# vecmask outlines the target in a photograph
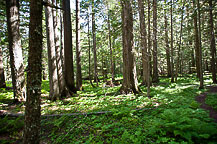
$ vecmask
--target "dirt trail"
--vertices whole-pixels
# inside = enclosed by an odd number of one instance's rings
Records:
[[[196,101],[202,104],[201,105],[200,107],[204,109],[209,111],[210,115],[210,117],[214,119],[215,122],[217,122],[217,111],[216,111],[210,106],[206,104],[205,103],[205,99],[206,101],[207,94],[212,93],[217,93],[217,86],[208,86],[207,89],[208,87],[208,91],[203,93],[202,93],[196,97]]]

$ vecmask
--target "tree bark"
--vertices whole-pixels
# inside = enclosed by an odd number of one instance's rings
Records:
[[[52,13],[53,11],[54,31],[55,48],[56,54],[56,58],[57,74],[58,80],[59,92],[59,96],[64,95],[65,95],[65,82],[63,72],[63,57],[62,47],[63,49],[62,42],[62,28],[61,26],[62,22],[61,11],[57,9],[53,8],[53,9]],[[59,6],[58,1],[56,0],[52,0],[53,5]]]
[[[25,87],[24,89],[25,83],[24,68],[23,61],[21,43],[21,41],[19,29],[19,0],[7,0],[6,3],[7,20],[8,36],[9,44],[10,62],[12,78],[13,89],[14,95],[14,101],[15,99],[20,100],[24,100],[25,94]]]
[[[166,9],[164,10],[165,14],[164,12],[165,26],[165,39],[166,49],[166,53],[167,67],[167,76],[170,77],[171,77],[171,68],[170,55],[170,51],[168,37],[168,24],[167,13]],[[165,3],[166,5],[166,0]]]
[[[150,23],[151,16],[150,12],[151,8],[150,5],[150,0],[148,0],[148,46],[149,60],[149,64],[150,78],[151,80],[152,74],[152,62],[151,64],[152,56],[151,52],[152,48],[151,50],[152,45],[151,36],[151,21]],[[150,79],[150,84],[151,86],[151,82],[152,82]]]
[[[81,54],[80,39],[80,4],[79,0],[76,0],[76,64],[77,68],[76,79],[76,86],[77,90],[81,91],[82,89],[82,80],[81,65]]]
[[[26,144],[39,144],[40,140],[40,123],[41,109],[40,104],[41,100],[40,97],[41,93],[42,63],[42,37],[43,39],[42,30],[42,12],[43,8],[42,4],[42,0],[34,1],[36,0],[31,0],[30,3],[30,18],[29,37],[30,35],[29,44],[29,51],[28,62],[27,83],[27,97],[25,111],[25,119],[24,136],[23,143]]]
[[[97,64],[97,54],[96,50],[97,52],[96,47],[96,35],[95,20],[95,7],[94,0],[92,0],[92,31],[93,41],[93,45],[94,59],[94,80],[97,84],[97,88],[98,86],[98,79]]]
[[[72,42],[72,36],[71,19],[70,4],[70,0],[63,0],[63,6],[64,12],[63,16],[64,24],[64,66],[65,71],[64,69],[65,76],[64,74],[65,80],[65,82],[66,86],[70,93],[75,93],[76,91],[74,80],[74,72],[73,59]]]
[[[55,42],[54,25],[55,23],[53,15],[52,8],[48,6],[46,7],[45,8],[45,12],[46,24],[47,40],[48,58],[48,62],[49,76],[49,80],[50,88],[49,97],[51,100],[55,100],[60,98],[59,88],[57,72],[57,64],[56,53]],[[53,1],[49,0],[47,1],[50,3]]]
[[[173,50],[174,52],[173,45],[173,0],[171,0],[171,6],[170,10],[171,18],[171,83],[175,82],[174,81],[174,60],[173,55],[174,57],[174,53]]]
[[[145,20],[144,11],[144,1],[142,0],[138,0],[139,13],[140,21],[140,29],[141,39],[142,53],[142,57],[143,73],[143,82],[147,87],[147,96],[150,96],[150,78],[149,61],[149,55],[147,45],[147,36]]]
[[[153,0],[153,37],[154,35],[153,42],[153,78],[152,82],[156,83],[159,82],[158,71],[158,60],[157,53],[158,55],[157,48],[157,0]]]
[[[5,78],[4,71],[3,58],[2,49],[0,46],[0,88],[6,88]],[[1,38],[0,36],[0,40],[1,42]]]
[[[135,94],[140,92],[140,90],[138,86],[138,84],[136,72],[136,68],[134,54],[134,49],[133,44],[134,46],[133,37],[133,14],[131,5],[132,1],[130,0],[121,0],[122,10],[122,31],[123,49],[123,81],[122,86],[120,90],[121,93],[125,93],[126,94],[131,93],[131,92]]]
[[[213,83],[217,83],[216,76],[216,53],[215,38],[214,30],[213,21],[213,15],[212,11],[213,7],[212,0],[209,0],[209,17],[210,31],[210,35],[211,35],[210,39],[210,43],[211,57],[211,63],[212,79]]]
[[[197,70],[199,74],[200,84],[200,89],[203,89],[203,79],[202,64],[202,53],[199,40],[198,24],[196,23],[198,22],[197,19],[198,21],[197,16],[197,11],[195,11],[194,16],[194,21],[195,37],[195,46],[197,59],[196,63],[197,61]],[[193,3],[195,9],[196,7],[196,0],[193,0]]]

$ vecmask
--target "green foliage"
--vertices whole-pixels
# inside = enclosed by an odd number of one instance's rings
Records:
[[[217,94],[215,93],[211,94],[207,94],[207,97],[205,103],[214,108],[214,110],[216,110],[217,112]]]

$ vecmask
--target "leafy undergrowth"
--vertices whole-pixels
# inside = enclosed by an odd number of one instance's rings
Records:
[[[213,109],[217,111],[217,93],[209,93],[211,94],[207,94],[207,97],[205,103],[210,106],[214,108]]]
[[[147,98],[145,93],[146,89],[143,85],[141,88],[144,93],[136,96],[131,94],[127,95],[117,95],[117,92],[120,86],[114,87],[105,87],[93,89],[88,83],[84,83],[84,91],[78,93],[75,97],[67,98],[54,102],[47,100],[47,97],[49,89],[47,81],[43,82],[43,90],[42,91],[44,95],[42,103],[42,114],[84,112],[111,111],[111,113],[99,114],[55,117],[53,118],[43,118],[41,122],[42,127],[41,140],[46,143],[61,143],[100,143],[125,143],[191,143],[215,143],[217,140],[217,124],[212,122],[213,120],[209,118],[208,112],[199,108],[199,104],[195,100],[195,96],[204,91],[198,89],[198,80],[193,77],[180,77],[177,82],[171,84],[169,78],[161,78],[159,84],[155,85],[151,87],[151,98]],[[211,83],[209,75],[205,79],[205,84],[207,85]],[[151,109],[144,109],[146,108],[153,108]]]

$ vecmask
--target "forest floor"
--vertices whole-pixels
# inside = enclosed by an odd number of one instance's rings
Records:
[[[41,132],[41,142],[44,143],[117,143],[204,143],[216,144],[217,138],[217,125],[216,121],[217,111],[217,86],[212,85],[210,74],[204,77],[206,86],[204,90],[199,90],[199,83],[197,78],[188,75],[187,77],[180,77],[176,83],[170,83],[169,78],[161,78],[159,84],[154,84],[151,88],[151,98],[146,97],[146,88],[141,86],[143,93],[136,95],[131,94],[125,95],[120,95],[116,93],[120,88],[120,86],[110,87],[106,87],[102,82],[98,88],[92,88],[88,81],[84,81],[84,91],[78,93],[72,97],[68,97],[64,99],[53,102],[48,100],[49,88],[49,81],[43,81],[42,86],[42,115],[48,115],[41,118],[41,123],[42,127]],[[20,143],[22,138],[23,131],[23,117],[17,117],[1,116],[0,123],[0,143]],[[19,114],[23,114],[24,110],[24,103],[13,103],[13,92],[10,90],[1,89],[0,96],[0,116],[2,113]]]

